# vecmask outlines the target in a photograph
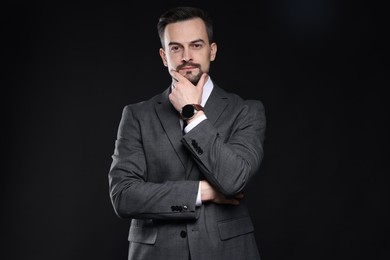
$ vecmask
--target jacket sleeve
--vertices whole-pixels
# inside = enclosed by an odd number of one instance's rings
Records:
[[[186,147],[190,150],[193,157],[202,172],[204,176],[216,189],[227,197],[232,197],[243,191],[251,178],[259,169],[264,154],[263,147],[265,135],[266,121],[264,107],[261,101],[252,101],[245,101],[245,104],[240,111],[229,119],[232,131],[227,138],[221,136],[217,129],[206,119],[199,124],[184,136],[182,141]]]
[[[199,182],[197,181],[168,181],[160,183],[147,182],[147,168],[146,159],[142,143],[142,139],[139,122],[134,114],[133,108],[131,105],[124,108],[118,131],[114,152],[112,156],[112,162],[108,176],[109,178],[109,192],[112,204],[117,215],[122,218],[140,218],[163,219],[196,219],[195,205]]]

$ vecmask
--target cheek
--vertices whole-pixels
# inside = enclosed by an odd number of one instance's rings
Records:
[[[168,61],[168,66],[166,66],[170,69],[175,69],[176,67],[176,66],[172,61]]]
[[[175,57],[169,56],[167,56],[167,60],[166,58],[168,65],[168,66],[172,67],[176,67],[176,64],[180,64],[176,61]]]
[[[208,60],[203,59],[202,62],[198,63],[202,66],[201,67],[203,70],[208,69],[210,62],[210,60],[206,59]]]

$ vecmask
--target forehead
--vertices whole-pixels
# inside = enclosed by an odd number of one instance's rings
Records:
[[[207,43],[208,43],[208,39],[206,27],[202,19],[198,18],[194,18],[189,20],[172,23],[167,25],[164,32],[165,44],[168,44],[173,42],[177,43],[181,43],[183,44],[200,39]]]

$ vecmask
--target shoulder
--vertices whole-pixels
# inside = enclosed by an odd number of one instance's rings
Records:
[[[153,111],[156,103],[160,102],[163,98],[165,92],[158,94],[146,100],[140,101],[135,103],[131,103],[124,106],[123,111],[123,116],[125,116],[130,114],[134,116],[142,114],[147,114]]]
[[[262,101],[258,99],[246,99],[239,95],[239,94],[232,92],[228,92],[221,88],[216,85],[215,86],[215,90],[223,97],[225,97],[226,101],[227,102],[231,105],[236,106],[234,107],[248,108],[256,110],[264,110],[264,106]]]

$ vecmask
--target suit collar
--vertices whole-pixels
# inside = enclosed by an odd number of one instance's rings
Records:
[[[227,94],[224,90],[219,87],[214,83],[213,91],[211,92],[210,96],[205,105],[204,110],[207,118],[212,125],[214,125],[222,113],[226,108],[228,104],[227,101]]]

